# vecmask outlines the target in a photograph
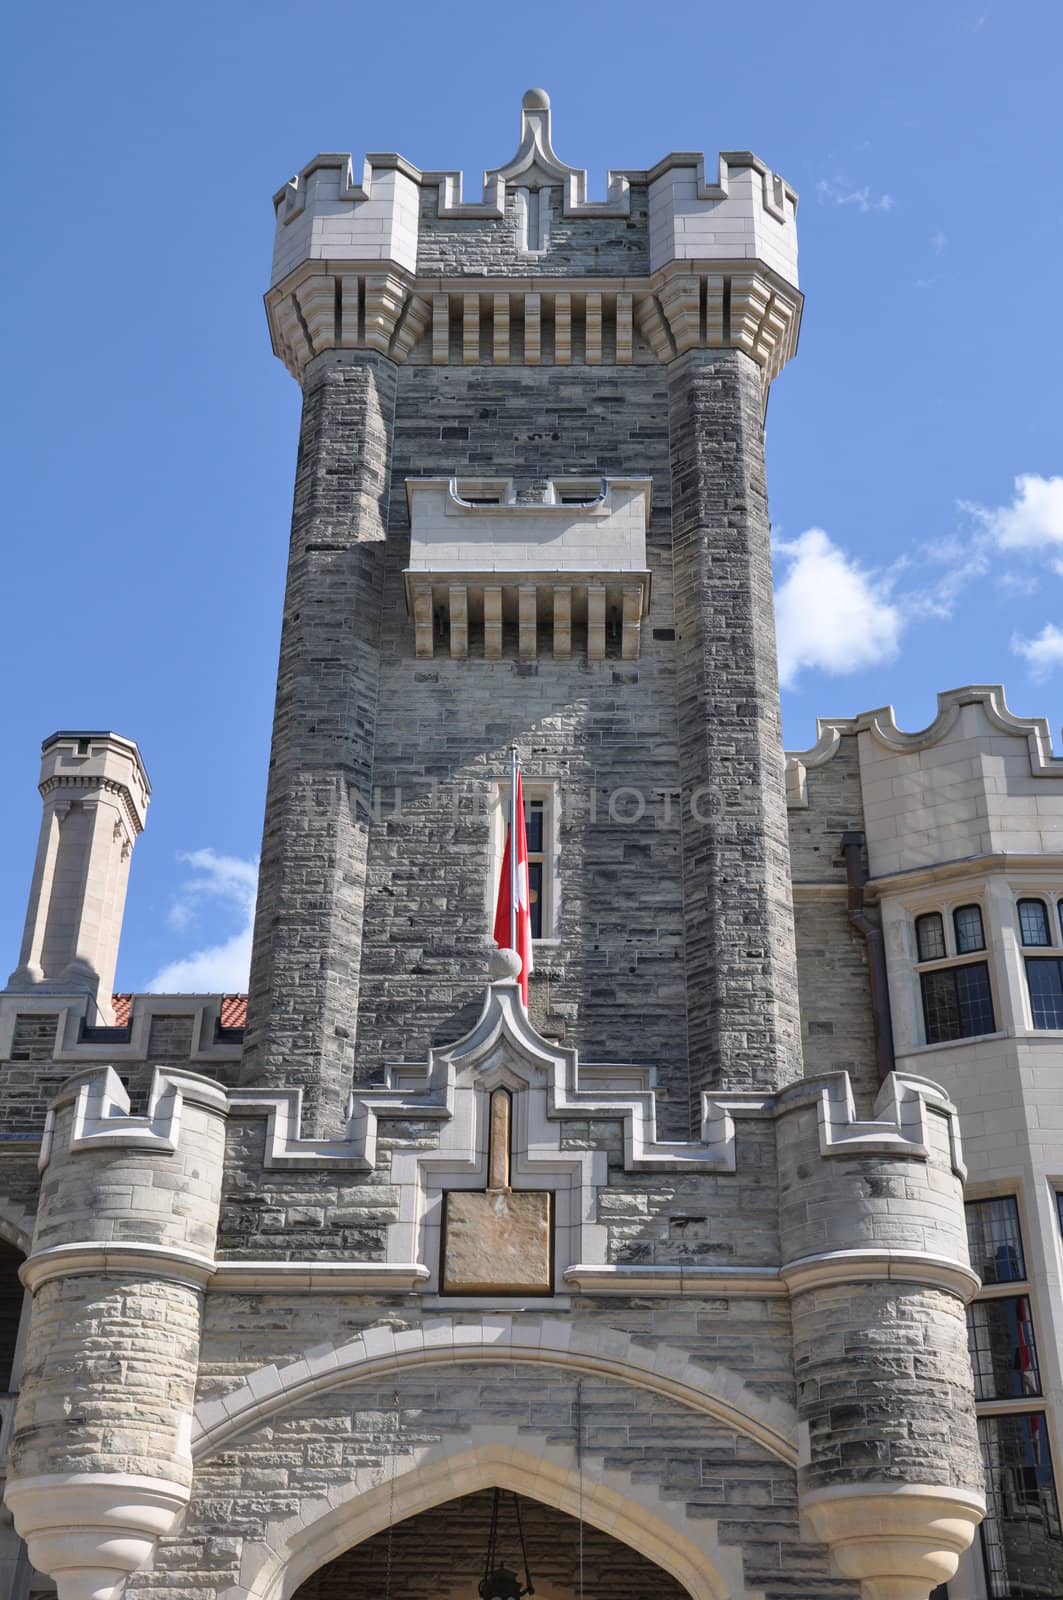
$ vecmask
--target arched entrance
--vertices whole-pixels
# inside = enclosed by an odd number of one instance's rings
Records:
[[[399,1600],[476,1600],[491,1527],[494,1490],[486,1489],[420,1512],[367,1539],[317,1570],[298,1587],[292,1600],[351,1600],[352,1595]],[[520,1496],[518,1502],[528,1566],[538,1600],[579,1600],[582,1554],[583,1594],[597,1600],[688,1600],[688,1592],[668,1573],[616,1537],[565,1512],[536,1499]],[[517,1571],[523,1581],[524,1570],[513,1498],[504,1492],[499,1505],[498,1563]]]
[[[532,1455],[503,1440],[484,1440],[458,1452],[428,1452],[413,1465],[363,1488],[355,1478],[329,1503],[302,1506],[299,1514],[273,1526],[255,1556],[245,1549],[244,1577],[237,1591],[243,1600],[310,1600],[314,1590],[302,1586],[328,1565],[373,1541],[386,1552],[386,1531],[466,1500],[488,1505],[494,1487],[505,1489],[567,1518],[578,1538],[579,1522],[583,1522],[585,1545],[591,1529],[608,1537],[611,1547],[620,1544],[673,1581],[660,1589],[659,1600],[678,1600],[682,1593],[695,1600],[754,1600],[742,1581],[740,1555],[717,1544],[714,1524],[706,1518],[688,1526],[681,1507],[652,1493],[634,1498],[558,1459],[549,1445],[543,1455]],[[479,1544],[467,1564],[469,1577],[482,1575],[484,1546]],[[578,1588],[559,1587],[560,1600],[578,1600]],[[463,1573],[456,1586],[464,1596],[466,1579]],[[554,1600],[544,1587],[544,1600]],[[476,1600],[474,1583],[469,1600]]]

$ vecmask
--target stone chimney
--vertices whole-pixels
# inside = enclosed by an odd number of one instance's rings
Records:
[[[88,993],[96,998],[89,1024],[107,1025],[113,1022],[111,999],[133,844],[144,826],[151,788],[136,743],[111,732],[57,732],[43,742],[40,781],[43,815],[19,963],[8,982],[8,991],[42,990],[66,995]]]

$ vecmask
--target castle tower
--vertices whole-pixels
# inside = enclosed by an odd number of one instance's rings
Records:
[[[113,733],[58,732],[43,742],[40,787],[44,808],[19,964],[8,980],[8,991],[33,989],[67,995],[85,992],[95,997],[96,1020],[106,1025],[113,1021],[111,1000],[133,844],[144,827],[151,788],[136,744]]]
[[[639,1056],[669,1063],[663,1095],[671,1125],[683,1130],[702,1089],[779,1086],[800,1072],[763,448],[766,389],[795,347],[799,316],[794,193],[750,154],[725,154],[707,181],[701,156],[671,155],[648,172],[611,174],[605,201],[588,200],[586,177],[553,153],[549,99],[536,89],[525,95],[517,155],[484,177],[483,198],[465,198],[459,174],[420,174],[400,157],[370,157],[358,185],[347,157],[321,156],[276,196],[277,242],[268,309],[274,346],[303,386],[304,403],[245,1057],[248,1081],[301,1082],[315,1127],[335,1129],[351,1087],[409,1039],[412,1013],[427,1044],[461,1006],[489,927],[485,809],[494,805],[515,743],[548,831],[537,1011],[573,1042],[609,1055],[636,1038]]]
[[[0,1043],[24,1077],[0,1075],[0,1111],[28,1077],[50,1111],[0,1147],[0,1231],[18,1244],[32,1301],[5,1493],[19,1536],[65,1600],[319,1600],[338,1594],[475,1597],[501,1600],[532,1583],[560,1599],[643,1600],[922,1600],[951,1579],[985,1509],[963,1309],[978,1289],[964,1237],[962,1144],[955,1105],[932,1081],[876,1061],[863,936],[874,920],[843,881],[812,884],[816,935],[836,951],[844,1006],[817,967],[812,1004],[861,1015],[848,1056],[802,1065],[786,792],[779,727],[763,442],[765,398],[797,344],[796,195],[752,154],[671,154],[650,168],[610,173],[603,200],[554,152],[547,95],[524,95],[517,153],[467,196],[460,173],[421,171],[400,155],[320,155],[276,195],[276,252],[266,311],[275,348],[303,389],[303,410],[246,1032],[239,1042],[217,998],[134,996],[129,1024],[97,1040],[0,996]],[[491,940],[514,749],[523,775],[534,959],[525,1007],[516,955]],[[829,820],[792,831],[806,858],[836,860]]]

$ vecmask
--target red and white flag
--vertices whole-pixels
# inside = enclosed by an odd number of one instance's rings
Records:
[[[514,756],[513,760],[509,818],[502,861],[493,936],[498,947],[514,949],[520,957],[522,963],[518,981],[525,1010],[528,1005],[528,976],[532,968],[532,945],[527,844],[521,775]]]

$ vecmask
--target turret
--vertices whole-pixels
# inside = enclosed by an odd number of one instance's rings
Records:
[[[35,1566],[56,1578],[60,1600],[117,1600],[127,1575],[147,1561],[158,1537],[174,1530],[188,1503],[192,1478],[190,1446],[192,1407],[199,1361],[202,1291],[213,1267],[224,1155],[226,1096],[219,1086],[197,1074],[158,1069],[144,1116],[129,1116],[129,1099],[114,1069],[95,1066],[69,1079],[52,1104],[42,1144],[43,1177],[33,1244],[20,1276],[34,1297],[5,1498]]]
[[[67,995],[85,993],[95,997],[97,1015],[89,1020],[108,1025],[113,1022],[111,1000],[133,845],[144,827],[151,788],[136,744],[112,732],[55,732],[42,746],[40,785],[43,814],[19,963],[8,982],[8,991],[45,991]]]

